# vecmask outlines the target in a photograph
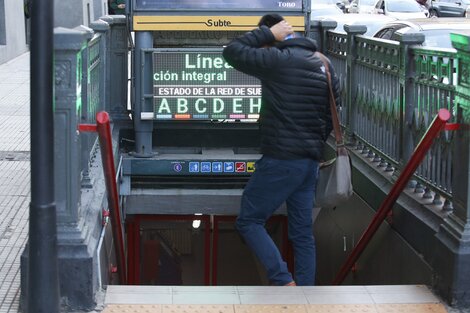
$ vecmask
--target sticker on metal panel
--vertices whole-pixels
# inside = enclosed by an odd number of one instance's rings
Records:
[[[222,166],[222,162],[213,162],[212,165],[212,172],[217,173],[221,173],[223,168]]]
[[[246,170],[246,163],[244,162],[236,162],[235,165],[235,171],[239,173],[241,172],[245,172]]]
[[[247,171],[248,172],[254,172],[255,170],[255,162],[247,162],[247,167],[246,165]]]
[[[224,172],[234,172],[234,162],[224,162]]]
[[[201,172],[206,173],[210,173],[211,171],[211,162],[201,162]]]
[[[196,173],[200,171],[200,169],[199,162],[189,162],[189,172],[192,173]]]
[[[173,168],[175,172],[181,172],[182,168],[182,167],[181,163],[177,163],[173,165]]]

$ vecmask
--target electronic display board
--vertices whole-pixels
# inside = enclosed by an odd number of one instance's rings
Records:
[[[180,50],[157,50],[153,52],[153,70],[154,120],[209,120],[213,119],[246,120],[256,120],[259,116],[261,105],[261,85],[258,79],[238,71],[225,62],[221,50],[215,50],[200,51],[178,49]]]
[[[302,0],[135,0],[135,9],[140,10],[186,10],[184,9],[209,11],[216,10],[248,10],[281,11],[302,11]]]

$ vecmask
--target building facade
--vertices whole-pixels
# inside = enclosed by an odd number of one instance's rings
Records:
[[[30,14],[27,4],[28,0],[0,0],[0,64],[4,63],[20,55],[28,50],[29,37],[30,31]],[[90,26],[88,25],[102,16],[108,15],[107,0],[61,0],[54,2],[55,19],[54,26],[59,27],[73,28],[80,25]],[[62,13],[67,12],[67,14]]]

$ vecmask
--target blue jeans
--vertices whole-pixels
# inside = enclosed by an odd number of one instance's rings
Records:
[[[256,169],[245,188],[242,196],[240,213],[236,222],[236,226],[246,243],[254,252],[266,270],[268,277],[272,284],[282,286],[294,280],[277,247],[265,229],[265,223],[269,218],[285,201],[287,205],[288,219],[288,236],[293,245],[295,264],[295,280],[297,285],[302,286],[314,285],[316,264],[312,220],[312,210],[314,203],[314,196],[318,172],[318,162],[310,159],[282,160],[264,156],[256,164]]]

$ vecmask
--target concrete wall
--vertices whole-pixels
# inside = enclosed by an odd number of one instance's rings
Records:
[[[107,0],[58,0],[54,2],[55,18],[54,26],[57,27],[73,28],[80,25],[88,26],[94,21],[100,18],[100,17],[108,14],[107,5]]]
[[[92,0],[93,2],[93,6],[94,20],[96,20],[102,16],[108,15],[108,7],[107,0]]]
[[[0,0],[0,64],[4,63],[20,55],[28,50],[26,34],[26,20],[24,14],[23,1],[19,0]],[[54,5],[55,20],[54,27],[60,27],[73,28],[80,25],[89,26],[90,23],[108,14],[107,0],[55,0]]]
[[[0,64],[12,59],[27,51],[25,28],[25,19],[23,7],[23,1],[0,0]]]

